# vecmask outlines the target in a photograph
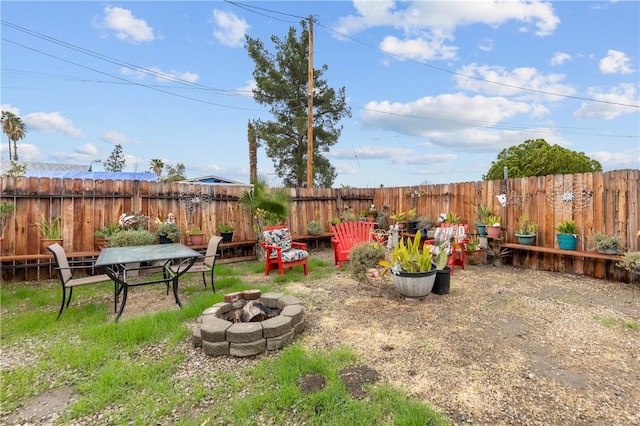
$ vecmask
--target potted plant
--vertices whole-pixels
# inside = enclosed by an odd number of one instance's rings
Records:
[[[465,252],[466,260],[469,264],[474,265],[478,265],[483,263],[485,254],[483,248],[479,246],[480,242],[479,237],[471,237],[465,245]]]
[[[408,211],[406,215],[407,219],[407,232],[411,234],[413,234],[417,233],[418,229],[418,225],[419,221],[417,219],[417,208],[413,208]]]
[[[48,220],[41,214],[41,219],[36,224],[41,237],[40,244],[41,253],[47,253],[47,247],[52,244],[57,243],[63,246],[62,231],[62,221],[60,217],[56,216],[49,220]]]
[[[94,232],[94,243],[97,250],[101,250],[106,247],[110,247],[110,238],[122,230],[118,225],[110,221],[107,225],[102,227],[98,230]]]
[[[231,242],[233,237],[234,227],[230,225],[227,223],[222,223],[217,226],[218,233],[219,232],[222,237],[223,238],[221,242]]]
[[[392,272],[394,285],[401,295],[407,298],[413,298],[420,299],[426,297],[432,290],[436,275],[436,269],[432,258],[431,245],[425,245],[421,247],[421,235],[417,233],[413,239],[402,239],[395,247],[391,255],[391,261],[383,260],[378,263]]]
[[[556,234],[558,245],[560,249],[569,250],[575,250],[577,245],[577,226],[575,222],[571,220],[566,220],[557,225],[556,228],[557,234]]]
[[[377,218],[378,212],[375,208],[375,204],[371,204],[369,208],[365,213],[366,220],[369,222],[375,222]]]
[[[196,226],[193,227],[187,231],[187,244],[190,245],[202,245],[204,241],[204,234],[200,227]]]
[[[322,225],[317,221],[312,221],[308,223],[307,228],[307,232],[311,235],[319,235],[322,233],[323,229]]]
[[[15,207],[14,203],[4,201],[0,203],[0,250],[1,252],[2,243],[6,226],[8,219],[14,211]]]
[[[519,219],[519,223],[515,233],[519,243],[525,245],[532,245],[537,233],[537,224],[529,220],[526,214],[522,214]]]
[[[491,216],[495,214],[486,202],[481,202],[476,209],[476,217],[477,221],[476,225],[480,236],[485,236],[488,234],[486,233],[487,219]]]
[[[358,220],[358,218],[354,211],[350,208],[345,208],[342,212],[340,216],[341,221],[344,222],[353,222]]]
[[[404,212],[396,212],[390,216],[391,219],[395,221],[397,225],[400,230],[406,229],[407,224],[406,221],[406,213]]]
[[[160,244],[172,243],[182,237],[182,233],[178,225],[174,222],[163,222],[158,225],[155,234],[158,238]]]
[[[340,217],[335,217],[329,220],[328,219],[328,224],[331,225],[336,225],[340,223],[341,221]]]
[[[510,254],[511,252],[509,249],[500,247],[500,244],[496,243],[491,243],[486,246],[487,257],[493,266],[502,266],[502,259]]]
[[[435,231],[434,225],[434,221],[428,217],[424,216],[418,217],[417,230],[421,232],[423,238],[433,238]]]
[[[640,251],[628,251],[623,254],[622,258],[618,264],[619,267],[623,268],[632,273],[640,274]]]
[[[496,215],[490,215],[486,220],[487,229],[486,227],[487,235],[490,238],[499,238],[501,230],[501,218]]]
[[[617,235],[612,235],[601,233],[594,233],[593,243],[597,251],[601,253],[608,254],[617,254],[623,251],[624,247],[624,243],[623,238]]]
[[[446,245],[442,242],[438,248],[437,254],[433,257],[433,261],[436,268],[436,276],[432,290],[432,293],[440,295],[449,294],[450,290],[450,285],[451,269],[449,265],[449,256]]]

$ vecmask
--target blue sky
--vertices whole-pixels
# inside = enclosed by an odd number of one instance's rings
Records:
[[[324,76],[332,88],[344,87],[353,117],[342,120],[343,134],[327,155],[339,174],[333,186],[347,185],[359,187],[400,186],[480,180],[502,149],[537,137],[586,154],[602,163],[604,170],[640,167],[640,9],[638,1],[491,2],[373,1],[187,2],[1,1],[2,33],[1,108],[18,114],[26,124],[27,137],[18,143],[20,160],[82,164],[104,159],[121,143],[127,160],[125,171],[148,171],[151,157],[173,164],[184,163],[188,178],[213,174],[248,183],[247,121],[258,118],[270,119],[267,109],[251,99],[253,63],[244,49],[244,34],[261,39],[270,51],[272,33],[283,39],[291,26],[299,29],[301,19],[314,15],[314,67],[329,66]],[[259,173],[277,185],[272,162],[261,148],[258,161]],[[4,135],[0,144],[0,158],[7,159],[7,142]]]

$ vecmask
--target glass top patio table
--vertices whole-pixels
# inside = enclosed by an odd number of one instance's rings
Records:
[[[104,267],[107,274],[114,282],[114,308],[117,312],[115,322],[120,318],[126,304],[129,287],[136,286],[163,283],[167,285],[167,292],[171,282],[176,303],[182,307],[178,294],[178,278],[183,274],[188,271],[197,259],[204,256],[200,253],[180,243],[172,244],[160,244],[140,246],[118,247],[110,247],[102,249],[95,264],[95,267]],[[148,279],[137,280],[129,283],[128,276],[132,271],[144,269],[139,266],[126,266],[130,265],[138,265],[144,262],[152,263],[158,261],[163,262],[163,272],[162,277],[149,276]],[[176,273],[167,267],[173,260],[181,260],[181,266]],[[122,298],[119,309],[117,306],[120,293],[122,293]]]
[[[118,247],[110,247],[102,249],[96,262],[95,266],[97,267],[139,262],[149,262],[202,257],[200,253],[180,243],[172,244],[159,244],[140,246]]]

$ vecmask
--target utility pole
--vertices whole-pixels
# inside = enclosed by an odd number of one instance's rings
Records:
[[[313,188],[313,106],[313,19],[312,15],[309,15],[309,44],[308,67],[308,115],[307,156],[307,188]]]

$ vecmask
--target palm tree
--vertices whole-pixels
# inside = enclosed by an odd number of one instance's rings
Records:
[[[161,159],[151,159],[150,165],[151,164],[150,170],[154,172],[157,176],[159,182],[160,181],[163,168],[164,168],[165,164]]]
[[[1,119],[2,125],[2,131],[8,136],[9,150],[9,159],[11,159],[11,143],[13,140],[14,150],[13,160],[18,162],[17,145],[17,141],[23,139],[26,135],[27,132],[24,124],[20,117],[8,111],[2,111]]]
[[[291,198],[289,192],[286,188],[270,188],[263,177],[258,177],[251,190],[245,190],[240,194],[239,201],[241,206],[252,214],[256,221],[256,231],[260,231],[263,226],[270,225],[282,224],[288,217],[291,205]]]

